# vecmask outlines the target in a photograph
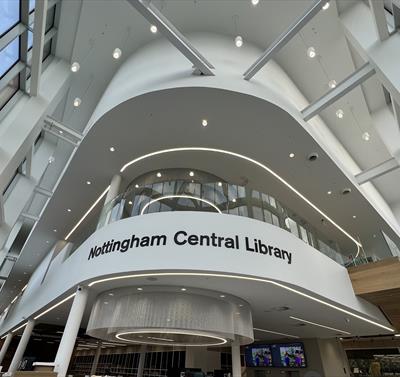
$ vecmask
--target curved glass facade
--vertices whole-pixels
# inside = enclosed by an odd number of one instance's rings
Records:
[[[272,196],[244,186],[225,182],[213,175],[200,171],[184,169],[168,169],[161,172],[152,172],[139,177],[129,184],[125,191],[105,205],[102,211],[97,228],[102,227],[107,224],[124,218],[158,212],[181,211],[198,211],[222,213],[247,217],[272,224],[288,231],[337,262],[344,265],[348,264],[352,260],[342,254],[338,244],[328,240],[307,222]]]

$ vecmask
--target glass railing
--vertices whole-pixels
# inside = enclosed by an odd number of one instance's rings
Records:
[[[199,181],[190,178],[186,170],[187,179],[182,178],[182,174],[168,174],[165,178],[161,177],[151,180],[139,180],[131,184],[128,189],[106,204],[102,211],[97,225],[98,229],[108,224],[125,218],[153,213],[175,211],[196,211],[220,213],[248,217],[274,225],[286,230],[308,244],[342,265],[346,265],[355,261],[341,252],[338,243],[330,241],[322,234],[272,196],[247,187],[215,180],[203,179]],[[189,172],[198,177],[198,172]]]

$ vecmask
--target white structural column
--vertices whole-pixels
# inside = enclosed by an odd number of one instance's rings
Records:
[[[105,204],[106,204],[111,200],[115,198],[119,193],[122,177],[119,175],[117,174],[113,176],[110,185],[110,187],[105,200]]]
[[[57,372],[59,377],[65,377],[69,366],[70,360],[72,354],[84,311],[86,306],[88,294],[87,288],[82,287],[78,287],[67,321],[59,347],[56,355],[54,371]]]
[[[236,339],[232,342],[231,346],[232,366],[232,376],[235,377],[241,377],[241,369],[240,350],[240,345],[239,341]]]
[[[2,363],[7,351],[13,337],[13,333],[9,332],[6,337],[0,352],[0,365],[1,367]]]
[[[95,355],[92,365],[90,373],[90,376],[95,375],[96,373],[97,368],[99,359],[101,354],[102,342],[100,341],[98,341],[98,344]]]
[[[145,359],[147,347],[146,345],[141,345],[140,350],[139,365],[138,363],[137,377],[143,377],[144,366],[145,364]]]
[[[35,325],[35,320],[31,319],[29,319],[26,326],[25,325],[24,331],[20,340],[18,346],[14,355],[12,361],[8,370],[8,375],[13,375],[17,370],[23,357],[25,351],[34,327]]]

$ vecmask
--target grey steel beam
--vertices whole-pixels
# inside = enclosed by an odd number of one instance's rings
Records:
[[[400,168],[399,162],[394,158],[392,158],[374,167],[368,169],[360,173],[355,176],[356,180],[359,185],[370,181],[388,173],[399,168]]]
[[[367,63],[354,72],[349,76],[341,82],[333,89],[329,91],[323,96],[302,110],[303,119],[307,121],[317,115],[323,110],[327,107],[352,90],[370,77],[375,73],[375,68],[369,63]]]
[[[195,68],[199,70],[204,75],[213,76],[213,65],[202,56],[199,51],[195,49],[193,45],[189,41],[152,3],[147,0],[127,0],[142,16],[148,20],[150,24],[155,25],[160,32],[191,62]]]
[[[0,39],[0,50],[1,50],[5,47],[12,41],[24,32],[26,29],[25,25],[23,23],[19,23],[3,36]]]
[[[32,58],[31,71],[30,94],[32,96],[37,96],[40,88],[40,81],[42,69],[43,51],[46,20],[47,10],[47,0],[36,0],[35,7],[33,41]]]
[[[76,131],[68,127],[56,120],[50,116],[46,116],[44,120],[45,125],[46,125],[51,128],[56,128],[63,131],[64,132],[69,135],[72,136],[80,141],[83,139],[83,135]]]
[[[387,22],[385,12],[384,4],[383,0],[369,0],[369,3],[370,7],[373,17],[375,26],[378,36],[381,41],[383,41],[389,38],[389,34]]]
[[[294,23],[271,44],[268,48],[250,67],[244,74],[244,79],[249,80],[270,60],[302,29],[322,8],[322,7],[328,0],[316,0]]]

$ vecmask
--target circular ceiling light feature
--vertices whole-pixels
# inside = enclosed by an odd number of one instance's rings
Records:
[[[137,291],[143,291],[143,288],[139,287],[138,286]]]
[[[223,298],[227,297],[226,296],[222,294],[218,297]]]
[[[221,187],[222,187],[222,182],[218,182],[218,186]]]
[[[337,85],[337,84],[336,80],[333,79],[329,81],[328,84],[329,88],[334,89]]]
[[[257,6],[259,4],[259,0],[251,0],[251,4],[254,6]]]
[[[194,172],[192,171],[190,171],[189,174],[189,176],[193,177],[194,176]]]
[[[328,193],[326,194],[331,195],[332,193],[332,191],[330,190],[326,192]]]
[[[150,30],[153,34],[157,33],[158,29],[157,30],[157,26],[153,25],[150,26]]]
[[[111,147],[108,149],[112,152],[116,151],[115,150],[115,147]]]
[[[69,208],[68,207],[67,212],[71,212],[71,209]]]
[[[91,185],[91,181],[86,181],[87,186],[88,185]]]
[[[121,49],[119,48],[115,48],[112,55],[114,59],[118,60],[121,57],[122,53]]]
[[[181,288],[181,291],[186,291],[188,289],[184,288]]]
[[[156,176],[159,178],[163,177],[162,176],[161,172],[157,172]]]
[[[239,35],[235,37],[235,43],[236,47],[240,48],[241,47],[243,46],[243,38]]]
[[[135,184],[135,188],[139,188],[139,185],[137,184]]]
[[[295,154],[294,153],[290,153],[289,156],[290,158],[294,158],[295,156]]]
[[[368,132],[364,132],[362,135],[362,139],[365,141],[369,141],[370,139],[370,134]]]
[[[51,164],[55,161],[55,159],[52,155],[50,158],[49,156],[48,163]]]
[[[128,201],[128,204],[131,205],[134,203],[132,201]]]
[[[344,111],[342,109],[338,109],[336,112],[336,114],[337,118],[342,119],[344,116]]]
[[[79,107],[81,104],[82,100],[78,97],[76,97],[73,102],[73,106],[75,107]]]
[[[358,217],[355,215],[352,216],[354,220],[355,219]]]
[[[121,332],[114,335],[119,340],[126,342],[144,344],[160,345],[183,346],[216,346],[226,344],[227,340],[221,337],[213,335],[198,333],[190,331],[178,330],[150,331],[144,330],[138,330],[134,331]],[[196,339],[194,343],[192,340]]]
[[[313,47],[309,47],[307,50],[307,56],[312,59],[316,57],[317,54],[315,48]]]
[[[73,62],[71,65],[70,70],[71,68],[71,71],[75,73],[79,71],[80,67],[80,64],[77,62]]]
[[[323,10],[325,10],[329,9],[330,5],[329,1],[327,1],[322,7]]]
[[[236,203],[236,198],[233,198],[232,201],[234,203]]]
[[[208,120],[207,119],[203,119],[202,122],[202,126],[205,127],[208,125]]]

